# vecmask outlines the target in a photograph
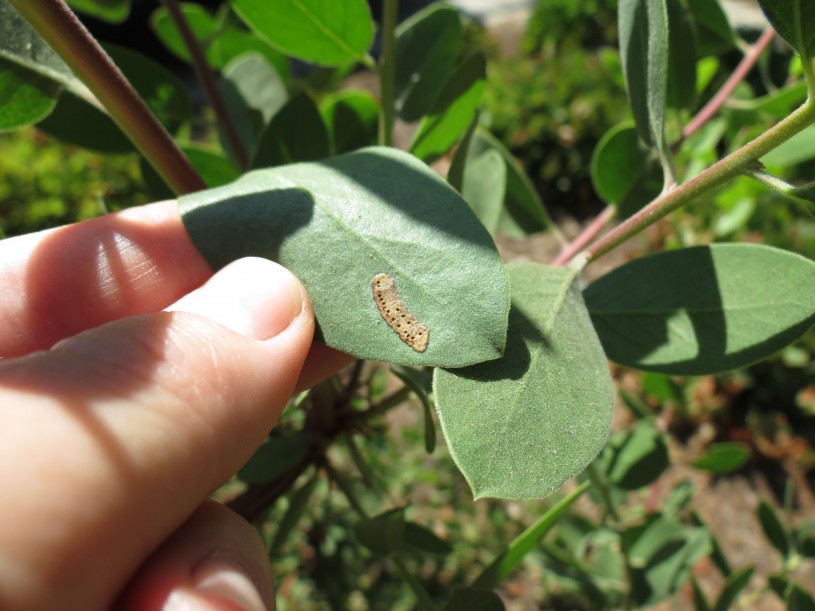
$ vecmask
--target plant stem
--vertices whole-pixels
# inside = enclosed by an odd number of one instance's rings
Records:
[[[398,10],[398,0],[384,0],[384,4],[382,28],[382,49],[379,66],[379,72],[381,99],[381,106],[379,118],[379,143],[384,146],[391,146],[395,112],[394,105],[395,50],[395,33]]]
[[[107,112],[177,195],[205,189],[206,185],[164,128],[107,54],[76,17],[63,0],[11,0],[12,4],[94,94]]]
[[[813,123],[815,119],[815,104],[810,97],[807,102],[787,117],[751,142],[730,154],[687,182],[659,196],[648,205],[615,228],[584,251],[587,263],[596,259],[612,250],[628,239],[700,195],[725,183],[733,178],[750,170],[750,166],[771,150]]]
[[[552,263],[552,265],[559,266],[566,264],[582,249],[613,219],[616,214],[617,210],[615,205],[609,204],[572,242],[564,244],[561,251]]]
[[[586,473],[593,486],[596,486],[602,497],[607,511],[614,521],[620,522],[620,518],[612,498],[608,481],[604,474],[600,472],[595,463],[591,463],[586,469]]]
[[[162,0],[173,22],[181,35],[183,41],[190,54],[195,73],[204,90],[213,108],[219,124],[223,130],[224,136],[240,168],[245,171],[249,169],[250,163],[248,154],[240,137],[236,126],[228,110],[224,99],[217,85],[215,76],[208,63],[201,47],[180,8],[178,0]]]
[[[754,66],[760,56],[773,39],[775,35],[774,30],[768,28],[748,51],[716,95],[702,108],[683,130],[682,135],[685,140],[697,131],[719,111],[735,89],[744,79]]]
[[[406,386],[403,387],[384,399],[379,403],[362,412],[356,412],[348,418],[355,421],[364,420],[368,420],[374,417],[385,414],[388,411],[401,405],[409,396],[412,391]]]

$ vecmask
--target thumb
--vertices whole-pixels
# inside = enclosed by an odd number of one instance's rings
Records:
[[[189,517],[210,493],[229,478],[249,457],[275,423],[295,385],[312,341],[314,322],[308,298],[298,280],[280,265],[260,259],[241,259],[220,271],[198,290],[165,312],[121,319],[61,342],[51,350],[0,362],[0,466],[0,488],[15,491],[0,508],[0,567],[15,567],[11,575],[0,569],[0,607],[19,609],[93,609],[106,607],[128,582],[143,560]]]

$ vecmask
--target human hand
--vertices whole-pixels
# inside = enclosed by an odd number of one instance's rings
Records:
[[[227,509],[203,500],[242,466],[275,423],[295,387],[306,387],[347,363],[349,357],[312,342],[314,323],[310,303],[300,283],[280,265],[260,259],[243,259],[214,275],[188,240],[173,203],[160,203],[66,227],[0,242],[0,481],[4,497],[0,509],[0,610],[191,609],[273,609],[272,583],[265,551],[253,528]]]

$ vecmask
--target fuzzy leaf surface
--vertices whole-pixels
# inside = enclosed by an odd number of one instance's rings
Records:
[[[743,367],[767,357],[801,336],[815,321],[815,263],[799,255],[763,245],[747,244],[714,244],[709,246],[681,249],[635,260],[611,272],[588,287],[584,294],[594,324],[609,358],[621,364],[645,370],[680,375],[704,375]]]
[[[434,172],[407,153],[388,148],[371,148],[318,162],[297,164],[249,173],[231,185],[182,197],[180,202],[184,223],[195,244],[215,270],[242,256],[260,256],[278,261],[296,274],[308,289],[325,344],[362,358],[408,365],[459,367],[497,358],[503,353],[506,336],[509,296],[506,272],[492,239],[462,198]],[[371,285],[372,277],[383,273],[394,277],[399,298],[417,319],[431,330],[426,352],[414,352],[384,321],[375,303]]]
[[[506,351],[500,360],[458,370],[437,369],[434,375],[434,389],[441,425],[452,455],[477,498],[532,499],[545,497],[583,470],[602,448],[608,436],[613,408],[613,393],[607,361],[592,326],[571,270],[534,264],[510,264],[508,268],[513,292]]]

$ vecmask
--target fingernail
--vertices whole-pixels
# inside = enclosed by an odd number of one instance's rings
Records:
[[[219,601],[227,601],[236,605],[243,611],[267,611],[267,608],[255,584],[243,568],[234,562],[223,559],[210,559],[199,565],[193,573],[193,589],[197,595],[207,599]]]
[[[251,257],[238,260],[221,269],[202,287],[182,299],[166,310],[189,312],[201,315],[221,324],[234,331],[251,338],[262,340],[271,338],[286,329],[303,310],[305,294],[298,280],[288,270],[269,260]]]

